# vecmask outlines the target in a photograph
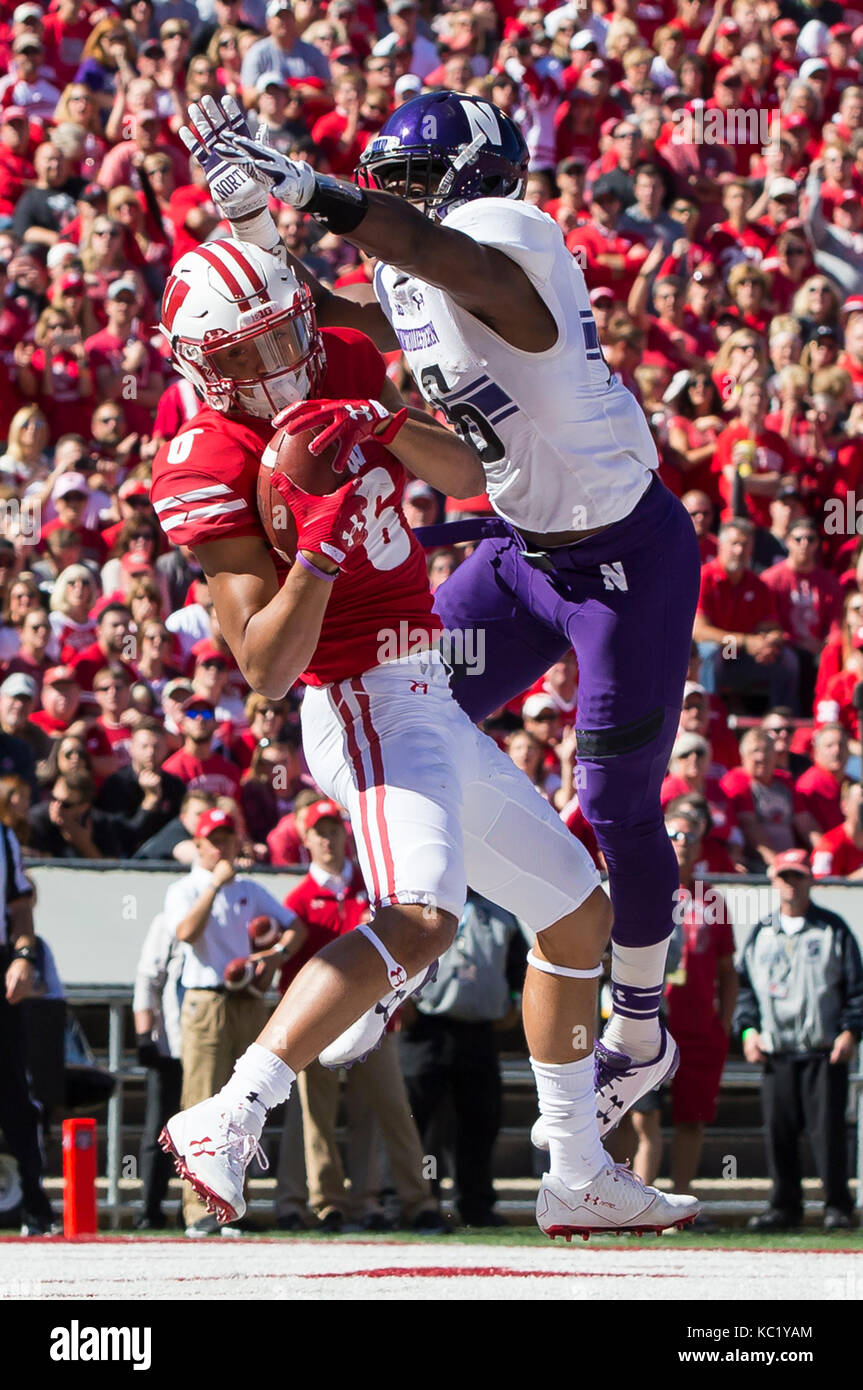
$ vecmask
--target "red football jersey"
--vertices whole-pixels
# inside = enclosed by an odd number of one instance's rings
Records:
[[[323,685],[353,677],[433,640],[442,627],[433,611],[424,551],[405,521],[401,504],[406,475],[401,463],[381,445],[367,441],[360,447],[365,461],[357,491],[367,500],[362,560],[333,584],[317,648],[309,668],[300,678],[310,685]],[[257,477],[263,450],[274,434],[270,422],[244,414],[225,415],[205,407],[155,456],[151,499],[166,535],[175,544],[194,545],[214,540],[255,536],[267,541],[256,507]],[[323,329],[327,365],[319,395],[326,399],[377,399],[385,381],[385,361],[368,338],[352,329]],[[276,554],[272,556],[281,580],[289,568]]]

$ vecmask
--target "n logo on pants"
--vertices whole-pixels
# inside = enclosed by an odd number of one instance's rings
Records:
[[[611,564],[601,564],[600,569],[603,576],[604,586],[606,590],[618,589],[622,591],[628,591],[628,583],[623,569],[622,562],[615,562]]]

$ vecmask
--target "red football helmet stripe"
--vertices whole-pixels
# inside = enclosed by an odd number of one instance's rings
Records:
[[[266,287],[260,276],[249,261],[234,243],[226,239],[218,243],[219,249],[232,257],[243,270],[252,285],[255,292],[262,293]]]
[[[251,308],[247,290],[243,288],[231,271],[213,251],[204,244],[197,248],[199,253],[213,268],[217,270],[232,293],[239,299],[240,307],[244,310]]]
[[[163,323],[169,334],[172,332],[176,314],[189,292],[190,287],[188,282],[177,277],[170,277],[166,289],[162,314]]]

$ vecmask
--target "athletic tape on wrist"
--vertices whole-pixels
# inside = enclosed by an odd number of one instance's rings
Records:
[[[408,978],[406,969],[398,964],[368,924],[361,924],[355,929],[360,933],[373,945],[383,959],[387,969],[388,980],[392,989],[397,990],[405,984]]]
[[[357,186],[323,175],[316,175],[314,192],[308,202],[303,205],[302,211],[310,214],[335,234],[346,235],[356,229],[366,216],[368,209],[368,201],[365,191]]]
[[[531,949],[527,956],[528,965],[548,974],[570,978],[587,979],[599,977],[603,972],[603,967],[601,963],[595,967],[585,970],[579,970],[561,966],[537,957]]]
[[[264,207],[255,216],[248,219],[229,218],[234,239],[246,242],[274,255],[286,251],[279,235],[273,218],[268,207]]]

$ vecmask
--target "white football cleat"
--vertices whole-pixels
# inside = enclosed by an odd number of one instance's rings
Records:
[[[543,1174],[537,1199],[536,1218],[540,1229],[551,1238],[562,1234],[568,1242],[575,1233],[586,1240],[593,1234],[604,1232],[619,1234],[628,1232],[640,1236],[646,1232],[658,1234],[670,1228],[681,1228],[695,1220],[700,1211],[700,1204],[695,1197],[664,1193],[646,1185],[624,1165],[616,1165],[609,1161],[586,1185],[572,1190],[559,1179],[549,1174]]]
[[[215,1096],[173,1116],[163,1128],[158,1141],[161,1148],[173,1156],[178,1175],[190,1183],[207,1208],[222,1223],[240,1219],[246,1210],[243,1188],[246,1170],[252,1158],[256,1156],[263,1171],[270,1165],[260,1144],[261,1125],[255,1132],[247,1126],[252,1117],[229,1109],[219,1097]]]
[[[594,1046],[595,1068],[594,1084],[600,1140],[604,1141],[612,1132],[632,1105],[649,1091],[674,1077],[679,1064],[679,1049],[664,1025],[660,1022],[660,1049],[655,1059],[644,1062],[635,1062],[628,1055],[606,1047],[599,1038]]]
[[[334,1069],[349,1067],[366,1059],[383,1041],[387,1023],[392,1014],[408,997],[418,995],[422,988],[436,978],[439,961],[435,960],[430,966],[406,981],[402,987],[391,992],[364,1014],[319,1054],[318,1060],[325,1068]]]

